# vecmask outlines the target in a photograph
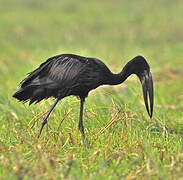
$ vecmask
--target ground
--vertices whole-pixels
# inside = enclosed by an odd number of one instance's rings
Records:
[[[182,51],[183,43],[182,25],[183,13],[183,2],[179,0],[163,0],[157,1],[149,0],[129,1],[125,0],[87,1],[77,1],[65,0],[61,1],[25,0],[0,0],[0,114],[0,179],[8,180],[21,179],[89,179],[93,180],[102,179],[113,180],[123,179],[127,180],[138,179],[183,179],[183,148],[182,144],[183,126],[183,70],[183,55]],[[53,99],[47,100],[35,105],[21,104],[11,97],[16,90],[19,82],[31,71],[47,58],[62,53],[74,53],[80,55],[99,58],[114,72],[120,72],[123,66],[131,59],[137,55],[143,55],[150,65],[153,76],[155,88],[155,102],[153,119],[149,118],[144,106],[140,82],[135,76],[131,76],[125,83],[117,86],[104,86],[90,93],[85,105],[84,122],[87,135],[87,142],[83,143],[82,138],[78,130],[79,100],[74,97],[65,98],[59,104],[50,118],[47,126],[43,131],[41,138],[37,139],[38,130],[42,118],[54,101]]]

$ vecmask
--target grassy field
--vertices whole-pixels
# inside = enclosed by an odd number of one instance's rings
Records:
[[[131,1],[127,0],[86,1],[82,0],[78,1],[64,0],[60,1],[26,0],[0,0],[0,179],[8,180],[31,179],[60,179],[97,180],[101,179],[112,180],[159,179],[164,180],[183,179],[183,146],[182,142],[183,130],[183,24],[183,2],[179,0],[162,0],[158,1],[148,0]],[[47,111],[54,100],[48,100],[36,105],[21,104],[11,97],[16,90],[18,83],[31,71],[49,57],[62,53],[73,53],[85,56],[97,57],[104,61],[113,72],[119,72],[126,63],[136,55],[142,55],[146,57],[151,67],[155,86],[155,105],[153,118],[149,119],[143,103],[143,99],[140,84],[135,76],[130,77],[124,84],[112,87],[108,86],[102,87],[90,93],[85,105],[84,123],[87,134],[87,143],[83,145],[81,136],[77,129],[78,125],[79,103],[78,99],[74,97],[65,98],[59,104],[50,118],[48,126],[44,129],[40,140],[36,138],[41,119]]]

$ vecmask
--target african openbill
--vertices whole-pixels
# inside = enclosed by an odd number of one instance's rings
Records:
[[[39,131],[38,137],[40,136],[43,128],[46,123],[49,116],[54,108],[61,99],[68,96],[72,95],[76,96],[80,98],[80,110],[79,123],[78,127],[84,138],[85,136],[83,122],[83,108],[85,99],[90,91],[102,85],[115,85],[123,83],[131,74],[136,74],[140,80],[142,85],[144,101],[145,103],[146,109],[150,117],[152,117],[153,111],[153,82],[149,66],[144,57],[140,56],[137,56],[127,63],[124,67],[120,73],[116,74],[112,73],[109,69],[100,59],[94,58],[84,57],[72,54],[62,54],[50,58],[39,66],[37,69],[32,72],[20,83],[20,87],[17,92],[12,96],[23,102],[30,100],[29,105],[33,103],[37,103],[44,99],[51,97],[57,98],[55,102],[42,122],[41,127]]]

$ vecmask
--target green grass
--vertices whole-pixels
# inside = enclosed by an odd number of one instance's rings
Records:
[[[0,137],[0,179],[10,180],[19,179],[89,179],[93,180],[104,179],[114,180],[121,179],[131,180],[136,179],[183,179],[183,148],[182,144],[183,128],[183,57],[182,50],[183,44],[182,25],[183,13],[183,4],[181,0],[139,1],[116,0],[98,1],[77,1],[65,0],[61,1],[25,0],[0,0]],[[48,126],[44,130],[40,139],[35,138],[42,118],[53,102],[51,99],[30,107],[26,104],[21,104],[11,97],[15,91],[19,82],[31,71],[49,57],[60,53],[74,53],[85,56],[97,57],[103,60],[113,72],[119,72],[128,60],[139,54],[146,57],[151,67],[155,86],[155,105],[153,118],[149,119],[144,106],[140,84],[136,77],[130,77],[124,84],[113,87],[109,86],[102,87],[90,93],[86,101],[85,108],[84,124],[87,135],[87,143],[83,145],[81,136],[77,128],[78,124],[79,102],[77,98],[73,97],[66,98],[61,101],[50,118]]]

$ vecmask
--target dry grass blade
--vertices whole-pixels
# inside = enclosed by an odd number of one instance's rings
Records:
[[[118,115],[121,114],[120,109],[114,116],[107,124],[107,125],[100,130],[97,134],[101,134],[107,129],[113,125],[115,123],[124,119],[125,117],[126,119],[125,113],[121,113],[124,115],[122,117]]]
[[[39,119],[40,119],[48,113],[49,111],[48,110],[40,113],[29,122],[30,125],[33,120],[33,123],[31,127],[31,129],[35,126],[36,122],[37,124]]]

